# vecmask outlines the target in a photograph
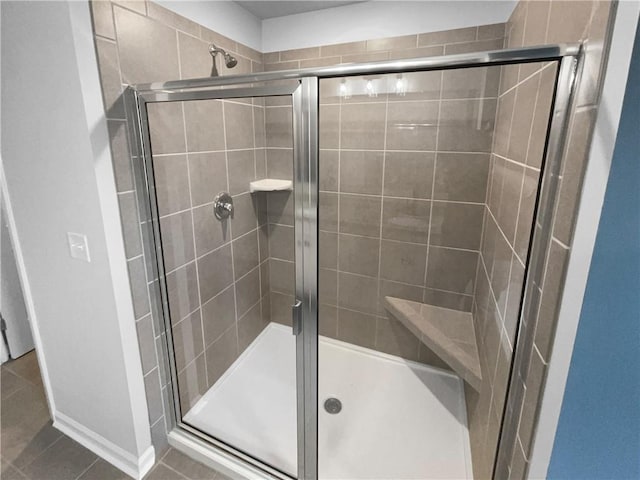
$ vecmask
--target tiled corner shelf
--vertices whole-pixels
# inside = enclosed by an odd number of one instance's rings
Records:
[[[264,179],[250,182],[250,193],[257,192],[282,191],[291,191],[293,188],[293,184],[291,180],[271,179]]]
[[[478,352],[472,315],[467,312],[463,312],[387,296],[385,300],[385,308],[446,363],[465,381],[478,392],[482,379]]]

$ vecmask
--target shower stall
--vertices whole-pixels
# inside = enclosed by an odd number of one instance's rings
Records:
[[[154,309],[164,321],[163,348],[171,382],[165,399],[172,411],[170,443],[224,471],[253,478],[402,479],[484,478],[500,467],[500,452],[515,441],[506,401],[511,374],[525,361],[518,353],[531,338],[519,333],[520,321],[538,307],[538,285],[550,234],[549,227],[573,91],[579,77],[579,48],[568,44],[539,47],[148,84],[128,88],[127,102],[139,169],[144,170],[147,216],[142,229],[155,262],[147,268],[159,295]]]

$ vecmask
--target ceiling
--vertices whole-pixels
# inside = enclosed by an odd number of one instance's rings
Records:
[[[260,19],[266,19],[314,11],[343,6],[351,4],[360,3],[365,0],[351,1],[331,0],[327,1],[323,0],[274,1],[270,0],[252,1],[242,1],[236,0],[236,3],[244,8]]]

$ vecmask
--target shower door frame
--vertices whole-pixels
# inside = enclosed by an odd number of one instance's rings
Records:
[[[170,98],[186,100],[258,96],[263,92],[292,92],[293,104],[296,290],[296,299],[302,302],[302,332],[297,339],[298,445],[298,479],[318,479],[318,303],[318,128],[318,88],[320,79],[375,74],[390,74],[556,61],[558,67],[537,198],[525,277],[504,409],[501,418],[499,441],[492,470],[494,478],[506,478],[509,453],[514,444],[519,421],[506,417],[505,412],[521,403],[522,392],[517,388],[517,372],[525,371],[529,360],[526,355],[533,343],[534,328],[520,328],[526,319],[535,322],[539,305],[538,288],[551,236],[550,228],[553,210],[558,193],[558,181],[566,146],[570,114],[575,101],[575,92],[581,76],[583,53],[580,44],[559,44],[402,60],[376,62],[242,75],[151,83],[127,87],[126,102],[131,135],[144,168],[144,189],[152,211],[154,244],[150,247],[155,253],[157,265],[162,268],[161,250],[150,151],[148,122],[145,103],[149,101],[166,101]],[[173,343],[169,320],[161,304],[157,310],[163,314],[168,350],[161,355],[169,360],[171,377],[169,401],[169,440],[172,445],[213,466],[227,471],[242,472],[258,478],[292,478],[268,465],[182,423],[178,406],[177,377],[172,355]],[[300,83],[295,92],[275,86],[265,87],[261,85],[295,79]],[[167,296],[160,285],[162,299]],[[210,96],[213,90],[217,96]]]
[[[309,478],[317,468],[317,456],[311,454],[314,448],[304,448],[313,439],[317,439],[317,423],[308,419],[317,417],[317,387],[318,383],[317,370],[317,256],[317,194],[318,180],[318,125],[318,78],[302,78],[296,80],[294,85],[267,85],[252,86],[242,82],[240,87],[218,89],[214,86],[193,91],[181,88],[171,91],[167,89],[150,90],[129,89],[127,106],[134,108],[133,114],[137,125],[138,154],[143,163],[153,231],[155,257],[158,274],[159,295],[162,300],[160,308],[164,321],[168,351],[173,352],[173,338],[171,325],[170,308],[165,277],[162,237],[155,188],[155,179],[147,104],[239,98],[260,98],[278,96],[290,97],[292,105],[292,126],[294,169],[295,251],[295,295],[302,318],[298,330],[293,325],[293,331],[296,336],[296,382],[298,478]],[[250,462],[256,461],[265,472],[284,478],[291,478],[276,468],[251,456],[251,452],[244,452],[184,422],[181,417],[177,369],[174,356],[169,354],[168,365],[171,377],[172,393],[170,400],[172,404],[171,428],[178,428],[209,441],[219,448]],[[302,368],[315,363],[316,368]]]

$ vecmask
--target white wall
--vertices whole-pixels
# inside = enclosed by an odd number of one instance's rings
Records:
[[[513,1],[452,1],[371,1],[289,16],[265,19],[262,24],[262,52],[268,52],[404,35],[452,29],[503,22],[507,21],[517,2]]]
[[[261,20],[239,5],[232,1],[195,1],[155,0],[156,3],[210,29],[258,51],[262,51],[262,27]]]
[[[261,20],[233,1],[192,1],[156,0],[158,4],[239,42],[262,52],[269,52],[387,37],[413,34],[506,22],[518,2],[512,0],[492,1],[371,1],[305,13]]]
[[[89,8],[87,2],[2,2],[1,55],[2,89],[2,160],[9,200],[8,210],[18,263],[54,425],[130,474],[138,476],[153,463],[147,410],[115,188],[90,21]],[[66,240],[66,232],[84,233],[88,237],[91,263],[70,259]]]

